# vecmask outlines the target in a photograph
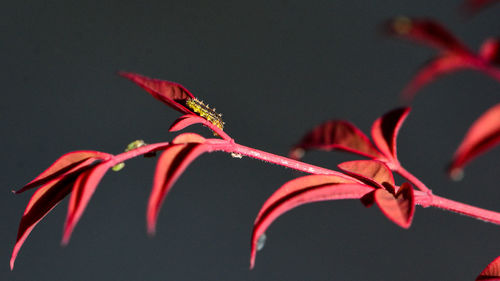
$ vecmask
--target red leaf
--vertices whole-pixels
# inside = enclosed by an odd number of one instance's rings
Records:
[[[198,116],[192,115],[185,115],[180,117],[176,120],[174,122],[169,129],[169,132],[174,132],[182,130],[185,128],[194,124],[206,124],[210,123],[210,122],[206,120],[206,119]]]
[[[48,168],[38,176],[15,193],[20,193],[38,186],[46,183],[54,179],[63,177],[81,168],[89,165],[96,160],[101,160],[108,159],[113,156],[106,153],[95,151],[76,151],[65,154],[58,159]]]
[[[367,137],[355,126],[345,121],[337,121],[328,121],[316,127],[306,134],[298,144],[290,151],[290,157],[297,159],[301,158],[305,150],[316,149],[329,151],[330,150],[337,149],[359,154],[366,157],[373,158],[384,158],[382,154],[375,148]]]
[[[206,119],[196,115],[185,115],[180,117],[176,120],[174,122],[169,129],[170,132],[174,132],[182,130],[185,128],[194,124],[201,124],[209,128],[213,132],[215,136],[228,137],[221,129]]]
[[[389,183],[391,185],[395,184],[394,180],[393,175],[390,169],[382,162],[374,160],[358,160],[354,161],[344,162],[338,165],[339,169],[340,169],[348,174],[364,181],[364,182],[368,181],[369,185],[379,188],[383,187],[385,183]]]
[[[267,208],[283,198],[289,196],[289,195],[311,187],[312,186],[318,186],[327,184],[348,183],[360,183],[355,179],[351,178],[348,176],[343,177],[334,175],[309,175],[297,178],[286,183],[273,193],[266,201],[263,205],[255,221],[256,223],[262,214]]]
[[[189,114],[195,114],[185,106],[185,100],[190,99],[188,98],[194,99],[194,96],[185,88],[181,85],[177,83],[155,79],[149,78],[138,74],[125,72],[119,72],[119,75],[130,80],[138,85],[143,88],[157,99],[174,108],[182,113]]]
[[[292,181],[283,186],[272,196],[268,199],[259,213],[258,219],[255,221],[252,235],[250,268],[254,267],[258,241],[273,221],[286,212],[303,204],[329,200],[350,199],[358,199],[373,190],[373,188],[362,184],[340,183],[330,183],[323,177],[318,178],[318,182],[315,182],[314,176],[305,176],[309,178],[303,179],[300,178]],[[286,190],[290,185],[292,190]],[[300,183],[313,185],[300,185]]]
[[[69,174],[61,179],[55,179],[41,187],[33,194],[23,214],[19,227],[16,242],[12,254],[10,262],[11,271],[13,269],[15,260],[20,249],[26,239],[32,230],[42,218],[46,215],[63,199],[71,192],[75,180],[80,173],[76,173]],[[90,167],[84,167],[81,169],[87,169]]]
[[[488,62],[495,64],[500,64],[500,40],[497,38],[488,38],[482,45],[479,52],[479,56]]]
[[[205,142],[206,139],[203,137],[197,134],[193,133],[183,133],[174,138],[172,141],[173,144],[177,144],[196,143],[201,143]]]
[[[467,58],[463,56],[451,54],[442,55],[432,59],[423,66],[403,90],[402,94],[405,100],[411,100],[420,89],[435,80],[441,76],[448,74],[471,67]]]
[[[396,18],[388,21],[385,26],[386,29],[390,35],[397,36],[407,39],[446,51],[449,51],[463,53],[470,53],[465,45],[439,23],[429,19],[424,19],[401,17]]]
[[[476,281],[481,280],[496,281],[500,280],[500,257],[498,257],[490,263],[480,274],[476,279]]]
[[[474,14],[487,7],[495,3],[496,1],[498,4],[498,0],[466,0],[463,4],[462,9],[464,12],[470,15]]]
[[[452,177],[460,175],[463,168],[467,163],[479,155],[492,148],[500,142],[500,103],[491,108],[482,115],[472,124],[454,155],[453,159],[449,168],[449,172]]]
[[[383,213],[387,217],[392,221],[403,228],[407,229],[411,224],[415,209],[414,195],[412,186],[408,183],[403,183],[396,194],[396,196],[385,189],[377,189],[374,194],[375,201]]]
[[[209,150],[209,146],[198,143],[184,143],[182,144],[174,144],[166,149],[159,158],[155,173],[153,187],[148,203],[147,218],[148,231],[150,234],[154,234],[156,229],[156,224],[160,208],[166,196],[175,182],[191,162],[201,154]],[[180,136],[185,136],[188,134],[184,134]]]
[[[82,215],[86,207],[97,187],[100,181],[110,167],[107,163],[99,164],[87,171],[79,175],[75,182],[75,184],[70,199],[67,216],[64,228],[62,244],[67,244],[75,227]]]
[[[397,159],[397,144],[396,142],[398,133],[403,123],[411,109],[406,107],[393,110],[385,114],[374,122],[371,132],[373,141],[380,151],[395,165],[399,165],[399,161]]]

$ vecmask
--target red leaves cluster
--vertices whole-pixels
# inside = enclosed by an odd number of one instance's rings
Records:
[[[301,157],[306,150],[313,149],[325,150],[327,151],[335,149],[342,150],[384,162],[387,165],[393,170],[397,170],[400,165],[397,155],[397,145],[396,140],[399,131],[410,110],[409,108],[400,108],[390,112],[379,118],[373,123],[371,133],[374,143],[374,145],[365,134],[352,124],[346,121],[333,120],[325,122],[319,125],[306,134],[298,144],[294,146],[291,151],[290,156],[297,159]]]
[[[469,50],[463,43],[436,21],[425,19],[398,17],[386,23],[385,28],[389,35],[409,40],[436,48],[440,52],[437,56],[426,63],[422,67],[415,76],[403,90],[403,95],[407,100],[412,99],[421,88],[430,83],[441,76],[465,69],[471,69],[480,71],[499,81],[500,81],[500,42],[498,38],[490,38],[485,41],[477,54]]]
[[[353,125],[344,121],[331,121],[320,125],[307,134],[292,150],[291,155],[296,158],[301,157],[306,149],[319,149],[323,150],[340,149],[374,159],[345,162],[338,165],[339,169],[345,174],[333,175],[313,175],[301,177],[288,182],[277,190],[263,205],[254,223],[251,248],[251,269],[254,265],[260,239],[272,222],[284,213],[303,204],[329,200],[352,199],[360,199],[363,204],[368,207],[376,203],[386,217],[403,228],[408,228],[411,224],[415,208],[413,188],[410,183],[404,183],[399,187],[395,184],[393,175],[389,166],[397,170],[400,166],[397,156],[396,141],[399,130],[409,112],[409,108],[402,108],[390,112],[375,121],[372,128],[372,135],[375,145],[358,129]]]
[[[429,19],[411,19],[404,17],[398,17],[386,23],[386,29],[390,35],[406,39],[433,47],[440,51],[439,55],[425,64],[403,91],[403,96],[408,99],[412,98],[422,87],[443,75],[464,69],[478,70],[492,77],[500,82],[500,38],[490,38],[485,41],[476,55],[469,50],[464,44],[437,22]],[[496,105],[490,109],[475,122],[458,148],[448,169],[450,176],[454,179],[461,179],[463,166],[483,152],[489,149],[500,142],[500,106]],[[476,10],[492,1],[467,1],[466,5],[470,11]]]
[[[82,201],[82,197],[89,195],[80,193],[88,178],[97,167],[103,167],[102,164],[111,159],[112,155],[105,153],[94,151],[76,151],[64,155],[57,160],[46,170],[15,193],[20,193],[38,187],[37,191],[33,195],[25,210],[21,220],[16,241],[10,263],[11,269],[13,268],[15,259],[22,245],[31,231],[42,218],[48,213],[63,199],[75,189],[80,190],[73,194],[71,200],[72,204],[69,210],[64,231],[64,242],[69,238],[69,234],[78,220],[82,204],[77,204]],[[88,184],[92,185],[96,180],[95,178]]]
[[[205,143],[205,138],[195,134],[183,134],[175,138],[172,143],[161,143],[142,146],[115,156],[106,153],[94,151],[77,151],[66,154],[59,158],[46,170],[37,177],[15,193],[20,193],[38,187],[29,202],[21,220],[16,241],[10,263],[12,269],[18,253],[22,245],[36,224],[69,194],[70,196],[68,211],[63,233],[63,244],[68,243],[71,235],[101,179],[110,168],[128,159],[142,155],[150,155],[156,151],[165,150],[159,158],[154,180],[153,189],[148,203],[147,218],[148,230],[152,235],[155,230],[156,222],[162,202],[174,183],[191,162],[202,153],[212,150],[213,145]],[[224,132],[186,107],[184,102],[189,98],[194,98],[192,94],[181,85],[171,82],[152,79],[132,73],[120,73],[120,75],[133,81],[145,89],[156,98],[164,102],[175,109],[187,114],[176,121],[170,130],[175,131],[180,130],[190,125],[200,123],[210,128],[220,136],[228,137]]]

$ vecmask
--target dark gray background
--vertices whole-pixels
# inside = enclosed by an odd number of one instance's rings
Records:
[[[145,229],[145,209],[150,190],[155,160],[141,158],[129,162],[122,172],[106,174],[66,248],[59,246],[67,201],[57,207],[34,230],[18,256],[15,271],[9,272],[8,263],[20,218],[31,194],[13,195],[9,192],[28,182],[64,152],[87,148],[119,154],[130,141],[141,138],[149,142],[171,140],[168,127],[179,114],[115,74],[120,69],[181,83],[224,114],[228,132],[239,143],[283,155],[311,126],[328,119],[349,119],[366,132],[375,118],[400,104],[398,94],[415,70],[434,54],[434,50],[382,37],[377,26],[386,18],[401,14],[432,17],[441,21],[475,50],[487,36],[500,35],[499,4],[466,21],[457,13],[461,1],[326,1],[245,1],[148,1],[4,1],[0,10],[2,86],[1,110],[2,160],[0,211],[2,218],[0,236],[1,280],[471,280],[494,258],[500,255],[500,227],[439,210],[417,208],[411,230],[402,230],[382,216],[377,208],[366,209],[357,201],[336,201],[303,206],[283,216],[270,227],[265,248],[258,254],[256,268],[249,272],[249,243],[253,221],[262,203],[276,188],[301,173],[246,158],[238,160],[221,153],[205,155],[194,162],[176,184],[162,208],[156,237],[148,238]],[[442,171],[471,122],[498,100],[500,84],[479,73],[467,71],[437,81],[420,92],[413,104],[413,110],[399,136],[399,153],[402,163],[431,187],[436,194],[500,211],[499,149],[479,158],[467,169],[464,181],[450,182]],[[310,153],[304,161],[329,167],[354,157],[344,153]]]

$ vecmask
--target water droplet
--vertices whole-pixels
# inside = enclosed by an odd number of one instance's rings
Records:
[[[266,240],[267,238],[265,233],[263,234],[258,238],[257,243],[257,251],[259,251],[263,249],[265,245]]]

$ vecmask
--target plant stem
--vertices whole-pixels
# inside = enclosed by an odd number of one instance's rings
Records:
[[[444,198],[439,196],[421,192],[415,192],[415,199],[417,203],[426,207],[430,206],[446,210],[464,215],[487,222],[496,224],[500,224],[500,213],[493,211],[480,208],[459,202]]]
[[[319,174],[334,175],[342,177],[349,177],[339,172],[309,164],[281,156],[270,153],[256,149],[238,144],[233,141],[216,140],[212,139],[213,140],[209,140],[213,147],[213,150],[224,151],[224,152],[233,153],[239,154],[257,159],[289,168],[311,174]]]
[[[420,191],[415,191],[415,203],[427,207],[431,206],[454,212],[487,222],[496,224],[500,224],[500,213],[476,207],[448,199],[432,194],[431,190],[417,178],[401,166],[396,169],[397,174],[398,173],[416,186]],[[325,174],[345,177],[347,176],[339,172],[323,168],[298,161],[263,151],[237,144],[233,140],[229,141],[217,139],[206,140],[212,145],[212,151],[222,151],[230,153],[236,153],[275,164],[311,174]]]
[[[396,168],[395,172],[396,172],[409,181],[414,185],[420,190],[423,192],[432,194],[432,192],[428,187],[427,189],[426,185],[422,182],[416,177],[400,165]]]

